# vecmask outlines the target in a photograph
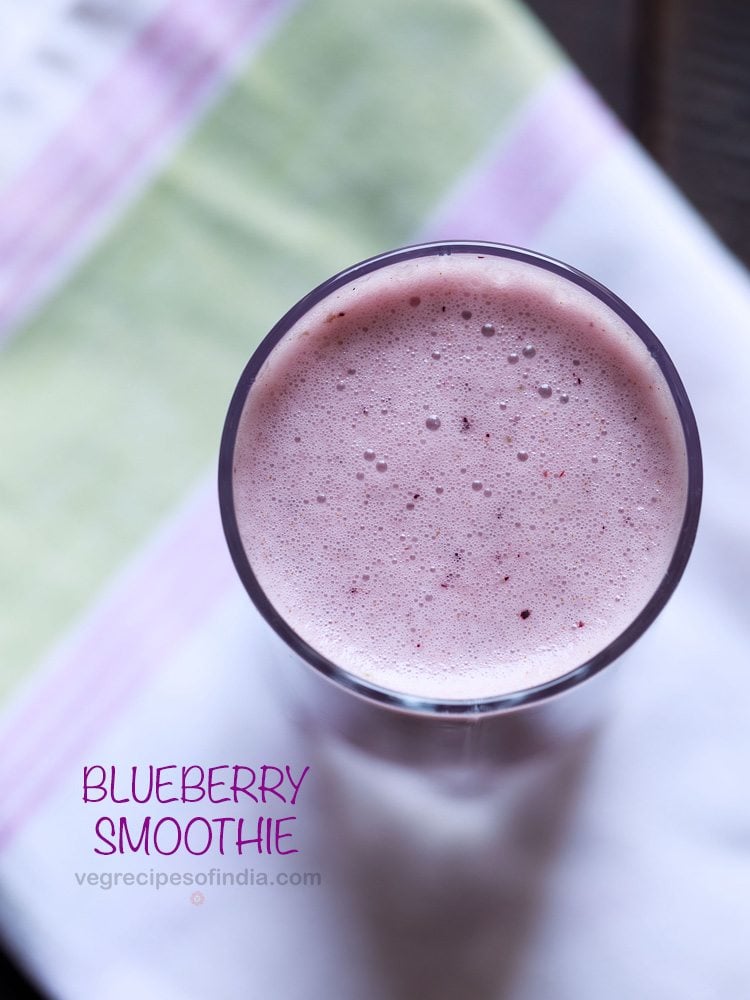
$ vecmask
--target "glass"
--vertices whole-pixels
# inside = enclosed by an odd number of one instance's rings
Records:
[[[228,410],[220,449],[219,492],[223,526],[234,565],[254,604],[297,662],[301,661],[312,670],[300,671],[294,683],[309,689],[309,696],[339,720],[347,718],[346,729],[353,734],[374,731],[377,742],[392,749],[405,741],[413,746],[415,732],[434,744],[439,719],[448,754],[464,755],[467,744],[477,740],[476,727],[464,725],[484,718],[502,719],[502,726],[494,728],[490,743],[502,744],[512,755],[533,731],[531,743],[543,745],[569,728],[585,700],[577,697],[575,713],[567,697],[558,705],[557,695],[582,687],[625,652],[653,622],[675,589],[686,566],[696,534],[702,493],[702,467],[699,437],[692,409],[677,371],[657,337],[626,304],[601,284],[570,266],[531,251],[497,244],[458,241],[423,244],[391,251],[361,262],[322,283],[288,311],[263,340],[242,373]],[[335,290],[369,272],[415,257],[458,254],[493,255],[534,265],[578,285],[603,302],[640,337],[661,369],[679,414],[687,456],[687,501],[680,533],[666,573],[646,605],[628,627],[602,650],[560,677],[511,693],[477,699],[431,700],[384,688],[355,676],[329,660],[301,638],[274,607],[257,580],[242,543],[234,505],[232,474],[236,438],[241,414],[255,378],[274,347],[306,312]],[[530,708],[555,708],[544,715],[556,721],[538,726],[539,712],[530,712]]]

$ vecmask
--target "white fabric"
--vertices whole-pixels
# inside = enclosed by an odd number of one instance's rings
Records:
[[[538,247],[587,270],[629,301],[656,330],[679,367],[696,410],[704,446],[706,493],[698,541],[683,583],[658,621],[618,668],[612,716],[586,762],[559,820],[558,845],[544,865],[513,825],[513,809],[529,809],[528,798],[465,798],[407,775],[383,775],[368,761],[318,762],[314,799],[302,796],[298,807],[302,851],[291,868],[322,873],[321,888],[205,889],[205,903],[192,906],[187,889],[79,888],[72,873],[93,870],[91,816],[81,805],[78,769],[39,812],[4,861],[2,878],[18,912],[18,945],[33,942],[33,961],[56,997],[78,1000],[239,998],[269,996],[291,1000],[344,997],[511,997],[515,1000],[728,1000],[746,995],[750,969],[750,818],[745,773],[750,762],[748,620],[748,448],[743,411],[750,374],[750,296],[745,275],[630,143],[623,143],[586,179],[546,226]],[[261,665],[264,630],[237,583],[197,640],[175,657],[89,757],[92,762],[133,760],[133,733],[139,733],[138,761],[232,763],[240,746],[245,761],[303,761],[307,752],[275,701],[274,688]],[[554,798],[561,788],[555,772],[534,776],[536,793]],[[592,241],[589,220],[609,220],[600,244]],[[333,795],[337,813],[321,816],[312,805]]]

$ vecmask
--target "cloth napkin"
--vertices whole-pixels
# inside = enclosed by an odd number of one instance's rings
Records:
[[[521,5],[505,0],[181,0],[47,0],[29,8],[4,0],[0,87],[0,545],[0,922],[11,949],[50,996],[67,1000],[202,1000],[432,997],[528,1000],[738,1000],[750,980],[750,814],[745,775],[750,764],[749,453],[743,413],[750,377],[750,287],[745,273],[623,129]],[[214,471],[224,413],[241,368],[267,329],[299,297],[334,271],[389,247],[435,238],[485,239],[531,247],[574,264],[624,297],[656,332],[677,364],[694,406],[704,446],[706,490],[699,537],[683,583],[657,622],[616,668],[609,717],[582,759],[543,762],[504,774],[491,791],[475,795],[337,744],[314,744],[289,714],[269,666],[268,635],[233,573],[219,525]],[[165,804],[83,801],[84,767],[95,778],[147,765],[309,770],[294,801]],[[95,827],[100,817],[185,823],[199,816],[282,820],[295,854],[109,854]]]

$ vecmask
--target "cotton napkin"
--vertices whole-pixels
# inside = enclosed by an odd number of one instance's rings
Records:
[[[750,979],[750,818],[744,776],[750,762],[748,445],[743,416],[750,371],[748,277],[521,6],[508,0],[371,0],[159,0],[38,4],[33,15],[6,0],[0,90],[1,583],[0,680],[0,920],[10,948],[50,996],[73,1000],[245,998],[511,998],[515,1000],[737,1000]],[[302,294],[340,268],[392,246],[438,238],[484,239],[530,247],[586,270],[626,300],[656,332],[679,368],[696,413],[704,449],[706,491],[699,535],[686,577],[656,624],[615,668],[606,720],[581,759],[543,761],[500,775],[493,789],[474,795],[335,743],[314,743],[290,713],[273,674],[268,634],[233,573],[219,525],[214,472],[223,417],[237,376],[266,330]],[[293,808],[293,854],[97,854],[96,819],[212,815],[257,818],[259,807],[83,802],[84,767],[125,774],[148,765],[309,769]],[[277,799],[266,806],[272,819],[292,814]]]

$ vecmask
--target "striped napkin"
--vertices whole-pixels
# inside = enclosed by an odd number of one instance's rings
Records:
[[[744,777],[750,758],[748,443],[741,418],[750,372],[750,287],[746,276],[519,4],[508,0],[42,0],[32,7],[1,0],[0,81],[0,923],[15,953],[51,996],[73,1000],[244,998],[506,998],[517,1000],[714,1000],[744,996],[750,970],[750,815]],[[687,384],[703,438],[707,488],[700,536],[684,581],[665,612],[617,671],[613,715],[556,819],[554,842],[518,842],[505,799],[462,800],[406,774],[383,782],[368,762],[315,761],[294,805],[294,855],[96,853],[98,817],[153,818],[257,814],[258,807],[83,802],[83,767],[116,768],[121,779],[135,765],[287,767],[298,776],[311,763],[310,749],[287,716],[266,666],[265,633],[233,573],[218,521],[214,470],[224,412],[240,370],[268,327],[308,289],[351,262],[404,243],[438,238],[486,239],[527,246],[566,260],[605,283],[634,307],[663,341]]]

